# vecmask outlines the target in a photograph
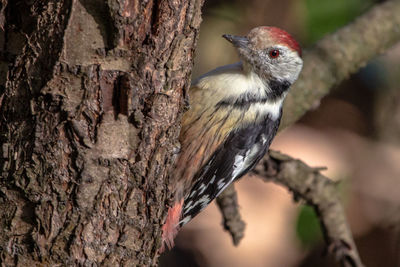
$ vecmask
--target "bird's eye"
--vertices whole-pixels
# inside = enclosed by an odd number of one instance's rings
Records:
[[[278,57],[280,53],[278,49],[273,49],[269,51],[269,57],[272,58],[276,58]]]

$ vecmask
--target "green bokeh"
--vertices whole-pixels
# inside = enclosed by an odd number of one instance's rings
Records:
[[[305,0],[305,3],[307,15],[307,34],[308,32],[307,40],[309,43],[313,43],[318,40],[326,34],[334,31],[340,27],[345,25],[354,19],[369,8],[373,4],[373,0]]]
[[[299,215],[297,220],[296,231],[297,236],[301,243],[305,247],[311,247],[317,243],[322,241],[322,234],[319,221],[317,216],[313,208],[306,205],[301,206]]]
[[[314,208],[308,205],[301,205],[300,209],[296,224],[296,234],[301,243],[302,247],[309,248],[323,241],[323,237],[320,223],[321,223],[316,213]],[[336,184],[337,193],[342,205],[345,209],[346,204],[349,200],[351,189],[351,178],[344,175],[340,175],[339,178],[340,182]]]

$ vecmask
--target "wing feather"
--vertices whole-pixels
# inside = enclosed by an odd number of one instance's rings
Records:
[[[225,142],[217,148],[206,164],[195,174],[195,182],[190,191],[190,195],[186,196],[184,203],[182,220],[180,222],[181,226],[190,220],[202,210],[230,184],[235,180],[247,173],[263,156],[269,147],[270,143],[276,132],[279,124],[279,120],[273,120],[267,119],[264,123],[250,126],[230,133]]]

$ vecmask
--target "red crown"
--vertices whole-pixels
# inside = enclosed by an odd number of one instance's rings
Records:
[[[280,43],[287,46],[295,51],[297,51],[300,57],[301,55],[302,57],[302,53],[300,45],[297,42],[290,34],[283,30],[279,28],[275,27],[265,27],[269,32],[270,33],[270,37],[274,39],[277,43]]]

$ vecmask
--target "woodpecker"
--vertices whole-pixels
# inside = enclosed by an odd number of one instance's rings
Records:
[[[170,250],[174,244],[174,239],[180,228],[200,212],[230,184],[251,170],[264,155],[267,151],[280,123],[283,102],[288,92],[289,87],[295,82],[302,68],[301,48],[294,38],[285,31],[275,27],[262,26],[253,29],[244,37],[226,34],[222,36],[235,46],[241,60],[237,63],[220,67],[203,75],[194,82],[189,91],[189,99],[192,107],[183,115],[180,137],[181,150],[177,160],[176,166],[171,175],[172,185],[175,192],[175,203],[169,208],[166,221],[162,228],[163,232],[161,252],[166,244]]]

